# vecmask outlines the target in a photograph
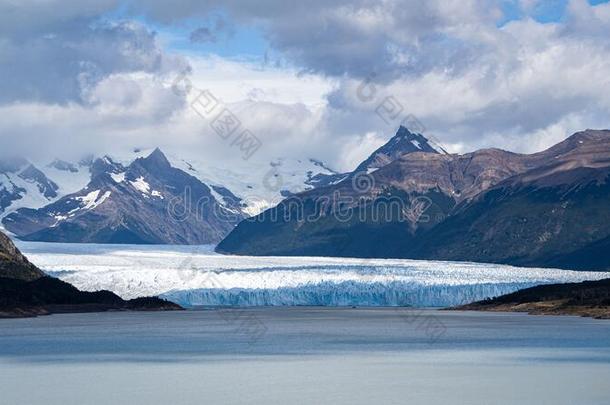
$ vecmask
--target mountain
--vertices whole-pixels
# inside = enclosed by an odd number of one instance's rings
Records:
[[[574,315],[592,317],[600,319],[610,319],[610,279],[594,281],[587,281],[579,283],[573,283],[542,285],[525,289],[509,294],[473,303],[455,308],[462,310],[498,311],[528,312],[532,314],[557,315]]]
[[[45,202],[51,201],[56,197],[59,186],[33,165],[23,158],[10,158],[0,161],[0,212],[3,212],[16,201],[24,199],[27,194]]]
[[[156,149],[145,158],[139,158],[126,167],[108,157],[93,160],[90,168],[91,180],[83,189],[67,195],[40,209],[22,208],[3,218],[3,226],[22,240],[61,242],[168,244],[203,244],[216,243],[232,229],[244,216],[239,209],[240,200],[226,189],[213,190],[194,177],[172,166],[160,150]]]
[[[526,266],[565,267],[573,269],[610,269],[610,213],[607,208],[610,201],[610,131],[585,131],[577,134],[553,148],[534,157],[546,156],[533,169],[506,179],[457,209],[454,215],[434,229],[434,234],[426,235],[420,239],[412,254],[416,257],[432,257],[448,260],[467,258],[474,261],[516,264]]]
[[[21,157],[7,157],[0,160],[0,219],[20,208],[40,208],[56,200],[67,193],[74,192],[83,187],[89,180],[89,167],[85,164],[77,165],[57,160],[47,165],[39,166]]]
[[[347,177],[345,173],[338,173],[319,160],[311,158],[277,158],[270,161],[234,161],[229,165],[221,167],[195,156],[183,154],[177,155],[169,154],[168,158],[172,165],[196,177],[204,183],[216,187],[224,187],[240,198],[243,203],[243,211],[245,215],[252,216],[278,204],[286,197],[305,191],[335,183]]]
[[[409,148],[390,162],[378,168],[375,162],[383,162],[388,153],[374,153],[347,179],[337,184],[308,191],[287,199],[277,206],[239,224],[217,247],[218,252],[253,255],[313,255],[458,260],[583,269],[610,269],[610,256],[606,247],[610,246],[610,216],[606,208],[610,199],[608,181],[610,162],[610,131],[586,130],[543,152],[527,155],[495,149],[485,149],[463,155],[447,155],[436,150],[416,151]],[[412,138],[401,127],[397,133],[402,140]],[[397,144],[395,135],[387,144]],[[387,145],[379,149],[387,151],[392,149]]]
[[[13,243],[7,236],[0,232],[0,278],[8,278],[29,281],[37,279],[45,275],[44,273],[26,259]]]
[[[411,133],[402,126],[386,145],[377,150],[342,181],[336,184],[311,190],[285,200],[276,207],[240,224],[218,247],[219,252],[246,254],[306,255],[372,257],[404,257],[406,249],[423,233],[444,220],[461,201],[524,169],[527,163],[521,162],[520,155],[495,149],[484,150],[461,156],[444,154],[430,147],[423,151],[410,142],[414,139],[420,139],[419,146],[430,144],[421,140],[423,136]],[[372,162],[379,162],[378,157],[391,155],[397,158],[383,167],[371,169]]]
[[[447,153],[441,148],[437,149],[431,146],[427,138],[420,134],[410,132],[406,127],[400,126],[396,134],[385,144],[374,152],[353,171],[356,173],[364,171],[369,173],[374,170],[378,169],[390,163],[405,154],[415,152],[436,153],[434,154]]]
[[[46,276],[43,272],[25,258],[8,237],[0,232],[0,317],[14,317],[33,316],[64,312],[92,312],[112,310],[177,310],[182,308],[168,301],[154,297],[139,298],[127,301],[109,291],[83,292],[71,285],[58,279]]]
[[[270,162],[252,161],[219,167],[202,160],[198,156],[166,155],[159,151],[136,148],[130,152],[122,152],[97,158],[91,154],[75,163],[59,159],[35,164],[23,158],[7,158],[0,161],[0,220],[4,229],[23,239],[49,241],[137,243],[217,243],[244,217],[255,215],[295,193],[337,182],[346,176],[331,169],[317,159],[277,159]],[[151,167],[143,167],[144,162],[154,162],[159,169],[140,177],[139,171],[148,171]],[[163,210],[171,209],[181,211],[163,215]],[[163,229],[162,222],[173,222],[169,228]],[[192,215],[185,217],[184,210],[192,211]],[[165,185],[168,195],[160,194]],[[145,187],[153,187],[149,193]]]

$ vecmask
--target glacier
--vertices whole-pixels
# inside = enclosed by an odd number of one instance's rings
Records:
[[[517,282],[496,284],[489,283],[462,285],[433,284],[429,285],[413,282],[393,282],[384,283],[378,282],[370,283],[356,281],[328,282],[312,283],[294,287],[264,288],[238,288],[224,289],[212,288],[176,291],[171,291],[160,296],[186,307],[207,306],[334,306],[395,307],[399,306],[422,307],[443,307],[454,306],[471,302],[487,297],[492,297],[512,292],[518,289],[530,287],[536,283],[521,283]]]
[[[444,307],[457,305],[509,293],[524,288],[542,284],[596,280],[609,277],[608,273],[535,268],[523,268],[496,264],[395,259],[371,259],[316,257],[258,257],[219,255],[213,252],[213,246],[165,246],[74,244],[27,242],[17,242],[18,247],[37,265],[49,274],[68,282],[83,290],[92,291],[103,289],[111,290],[126,299],[142,296],[159,295],[186,307],[203,306],[389,306]]]

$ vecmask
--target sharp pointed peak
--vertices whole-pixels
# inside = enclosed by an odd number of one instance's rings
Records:
[[[163,152],[159,147],[157,147],[146,157],[149,158],[165,158],[166,160],[166,156]]]
[[[403,125],[400,125],[394,137],[405,137],[409,139],[413,139],[428,140],[423,134],[416,132],[411,131],[409,128]]]
[[[167,166],[171,166],[171,165],[165,154],[163,153],[159,147],[156,147],[147,157],[143,158],[143,161],[157,165]]]

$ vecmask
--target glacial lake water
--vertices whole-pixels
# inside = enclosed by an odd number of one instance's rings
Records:
[[[162,313],[108,313],[55,315],[30,319],[0,320],[0,404],[131,404],[383,404],[610,404],[610,321],[571,317],[530,316],[523,314],[463,312],[398,308],[367,308],[274,307],[194,310]]]

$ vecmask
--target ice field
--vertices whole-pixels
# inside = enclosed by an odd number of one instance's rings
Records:
[[[386,259],[361,259],[314,257],[264,257],[226,256],[213,253],[213,246],[153,246],[131,245],[58,244],[32,242],[18,242],[19,248],[37,265],[50,274],[87,291],[108,289],[125,298],[154,295],[160,295],[187,307],[203,305],[251,306],[284,305],[357,306],[397,306],[440,307],[456,305],[508,293],[523,288],[546,283],[571,282],[608,278],[608,272],[581,272],[551,269],[523,268],[494,264]]]

